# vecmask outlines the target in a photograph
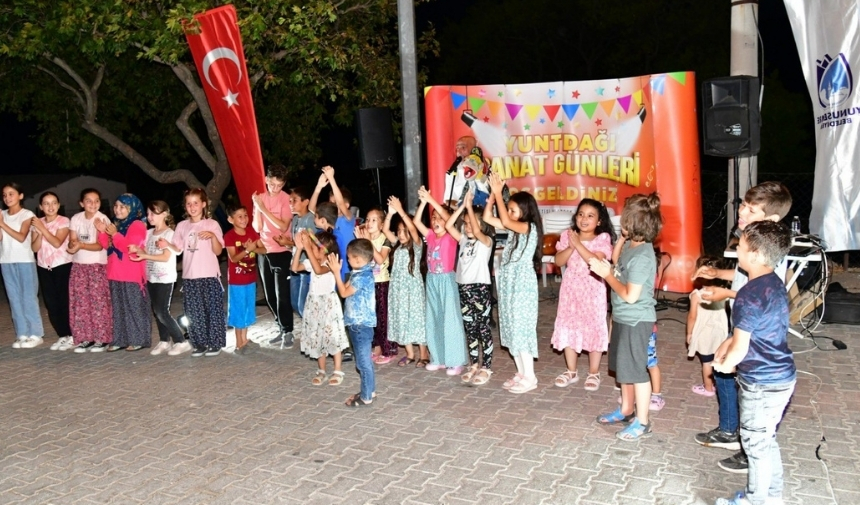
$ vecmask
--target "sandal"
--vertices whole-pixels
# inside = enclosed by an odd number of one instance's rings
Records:
[[[627,427],[617,433],[616,436],[619,440],[629,441],[633,441],[650,436],[652,432],[650,424],[641,424],[637,418],[632,421]]]
[[[614,411],[608,414],[604,414],[597,417],[596,420],[598,424],[605,425],[611,425],[620,423],[627,424],[636,418],[634,413],[626,415],[622,414],[620,407]]]
[[[462,382],[466,383],[470,383],[473,377],[478,371],[478,365],[477,364],[470,366],[467,372],[461,375]]]
[[[313,378],[312,381],[312,385],[317,386],[321,386],[326,376],[326,374],[325,370],[319,369],[316,374]]]
[[[380,355],[376,358],[375,363],[379,365],[387,364],[392,361],[396,358],[396,355],[392,356],[388,356]]]
[[[341,371],[334,371],[329,378],[328,383],[329,386],[335,386],[340,385],[343,381],[344,377],[344,373]]]
[[[574,371],[567,370],[555,378],[555,386],[563,388],[575,383],[579,381],[578,372]]]
[[[482,368],[476,372],[471,382],[472,385],[482,385],[486,384],[489,380],[493,372],[486,368]]]
[[[429,359],[419,359],[416,363],[416,368],[424,368],[430,363]]]
[[[584,389],[587,391],[597,391],[599,388],[601,382],[600,373],[594,374],[589,373],[586,380],[584,384]]]
[[[537,388],[538,381],[536,377],[530,381],[524,378],[522,379],[515,385],[509,389],[509,392],[516,394],[522,394],[533,390]]]
[[[503,389],[510,389],[520,382],[524,377],[521,374],[517,373],[511,378],[504,382],[502,386]]]
[[[372,401],[366,401],[362,399],[360,393],[357,393],[346,400],[345,405],[352,408],[365,407],[372,405]]]
[[[413,358],[409,358],[408,356],[404,356],[398,361],[398,365],[399,367],[403,367],[415,362],[417,361]]]

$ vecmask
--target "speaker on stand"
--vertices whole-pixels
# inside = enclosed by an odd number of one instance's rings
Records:
[[[706,80],[702,85],[703,111],[703,132],[704,154],[714,156],[725,157],[754,156],[760,151],[760,129],[761,123],[759,97],[759,77],[739,75]],[[734,168],[734,215],[737,216],[740,201],[739,164],[735,159]]]
[[[362,170],[373,169],[377,187],[380,207],[382,204],[382,195],[379,169],[397,166],[397,153],[394,140],[391,111],[387,108],[365,108],[356,110],[356,132],[358,139],[360,155],[360,163],[359,168]]]

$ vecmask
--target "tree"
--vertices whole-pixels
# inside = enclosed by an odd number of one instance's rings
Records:
[[[40,124],[39,146],[66,168],[85,167],[121,154],[159,183],[183,182],[190,187],[204,187],[212,201],[219,201],[230,180],[229,166],[184,37],[183,27],[195,14],[223,3],[212,0],[135,0],[78,0],[72,1],[16,0],[0,8],[0,25],[6,28],[0,47],[0,108]],[[294,168],[319,156],[319,137],[329,121],[349,125],[355,108],[372,105],[399,108],[399,71],[397,53],[396,6],[395,0],[240,0],[233,2],[238,13],[265,159],[279,160]],[[435,49],[431,29],[420,38],[419,54]],[[206,170],[188,169],[201,164]]]

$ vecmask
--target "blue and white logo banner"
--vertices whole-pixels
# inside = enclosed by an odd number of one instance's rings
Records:
[[[860,131],[860,92],[856,89],[855,72],[860,71],[860,0],[830,0],[824,1],[784,0],[793,31],[801,63],[811,98],[815,119],[817,153],[812,210],[809,219],[810,231],[822,237],[826,241],[829,251],[855,250],[860,248]]]

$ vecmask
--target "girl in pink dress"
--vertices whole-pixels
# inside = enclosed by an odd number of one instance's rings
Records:
[[[579,354],[586,350],[589,356],[589,369],[585,384],[586,391],[596,391],[600,384],[599,366],[602,354],[608,347],[607,304],[606,286],[603,279],[590,272],[588,262],[590,258],[608,259],[612,254],[612,245],[616,238],[607,209],[601,202],[591,199],[582,199],[572,220],[572,227],[562,234],[556,247],[557,251],[555,258],[556,265],[566,267],[560,290],[557,316],[551,342],[554,348],[564,352],[567,369],[555,379],[555,385],[562,388],[578,382],[577,362]]]

